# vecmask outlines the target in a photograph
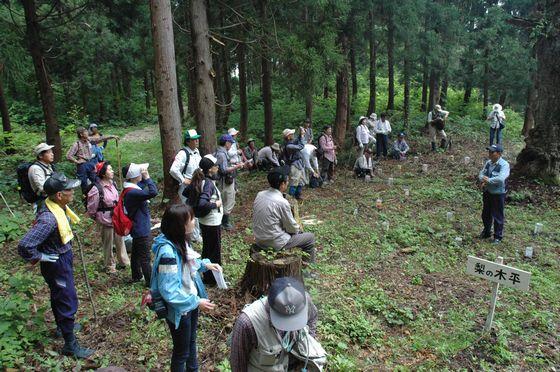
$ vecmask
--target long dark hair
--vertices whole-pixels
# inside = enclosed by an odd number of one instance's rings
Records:
[[[194,213],[191,207],[185,204],[175,204],[168,207],[164,212],[161,223],[161,230],[165,237],[171,241],[177,248],[184,262],[186,262],[187,256],[186,238],[185,224],[194,218]]]
[[[199,197],[202,192],[202,183],[205,178],[208,177],[208,171],[205,172],[199,168],[194,171],[192,176],[190,186],[189,184],[188,191],[187,197],[189,204],[194,206]]]

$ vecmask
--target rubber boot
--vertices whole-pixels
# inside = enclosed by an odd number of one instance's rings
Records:
[[[301,186],[297,186],[295,189],[294,197],[298,200],[300,200],[302,199],[301,195],[302,191],[302,186],[300,185]]]
[[[445,138],[442,138],[441,141],[440,148],[445,149],[446,147],[447,142]]]
[[[225,215],[224,213],[222,220],[222,227],[223,229],[228,231],[233,230],[234,226],[229,222],[229,215]]]
[[[81,324],[77,323],[74,323],[74,332],[76,333],[80,331],[81,331],[82,327]],[[60,338],[63,336],[61,331],[59,327],[57,326],[56,330],[55,335],[56,338]]]
[[[68,356],[72,356],[76,358],[82,359],[87,358],[93,354],[95,350],[81,347],[78,343],[74,333],[64,336],[65,342],[64,346],[62,350],[62,354]]]
[[[295,197],[296,193],[296,186],[290,186],[288,192],[288,194],[294,197]]]
[[[436,144],[435,142],[431,142],[431,144],[432,152],[436,152]]]

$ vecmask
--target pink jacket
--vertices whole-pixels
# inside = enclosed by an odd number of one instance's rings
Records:
[[[334,141],[333,140],[332,135],[322,134],[319,140],[319,145],[323,149],[325,158],[332,162],[334,162],[336,158]]]
[[[98,188],[96,186],[92,187],[88,194],[87,211],[88,215],[96,220],[96,222],[105,226],[112,226],[112,215],[110,211],[98,211],[98,207],[108,207],[116,205],[119,197],[119,193],[113,183],[107,184],[102,182],[100,183],[103,187],[103,195],[104,197],[103,206],[99,206],[100,201]]]

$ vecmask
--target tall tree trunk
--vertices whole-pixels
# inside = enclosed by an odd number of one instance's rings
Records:
[[[447,78],[444,78],[442,81],[440,95],[439,100],[439,104],[443,107],[445,107],[447,100],[447,96],[448,82]]]
[[[408,131],[409,126],[410,106],[410,79],[411,81],[410,45],[408,39],[404,44],[404,66],[403,70],[404,74],[404,88],[403,111],[403,115],[404,129]]]
[[[231,106],[232,102],[231,76],[229,61],[229,49],[226,45],[221,48],[222,59],[221,57],[223,66],[222,69],[223,82],[224,92],[223,96],[224,96],[224,111],[221,126],[227,128],[229,118],[232,108]]]
[[[499,103],[503,108],[505,105],[507,95],[507,91],[505,90],[504,89],[500,95],[499,99]]]
[[[388,76],[388,93],[387,110],[390,111],[394,110],[394,97],[395,93],[394,78],[394,36],[395,28],[394,19],[392,13],[388,14],[387,49]]]
[[[150,0],[150,4],[152,31],[152,36],[154,48],[155,71],[156,77],[156,97],[163,159],[164,189],[163,198],[174,202],[178,201],[177,184],[170,174],[169,170],[180,147],[181,141],[181,124],[178,103],[176,68],[173,29],[173,22],[170,2],[166,0]]]
[[[115,67],[111,69],[111,87],[113,99],[113,113],[118,112],[119,112],[120,100],[120,95],[118,87],[118,82],[116,70],[116,67]]]
[[[146,115],[148,115],[150,111],[151,107],[151,100],[150,96],[149,79],[148,72],[146,69],[144,72],[143,86],[144,88],[145,99],[145,103]]]
[[[180,80],[180,76],[178,72],[178,69],[176,69],[177,85],[177,94],[178,104],[180,116],[181,123],[183,123],[185,119],[185,114],[183,101],[181,85]]]
[[[53,151],[55,161],[60,161],[62,152],[61,145],[61,139],[56,114],[54,94],[48,74],[40,38],[40,29],[36,11],[35,0],[22,0],[25,14],[26,24],[26,35],[29,49],[33,62],[35,72],[38,82],[40,95],[46,126],[46,137],[47,143],[54,145]]]
[[[350,48],[349,55],[351,72],[352,84],[352,103],[357,97],[358,92],[357,71],[356,63],[355,50],[355,42],[354,38],[350,38]]]
[[[347,59],[347,45],[348,41],[347,36],[342,35],[340,39],[344,58],[344,62],[337,73],[336,84],[336,110],[334,134],[335,141],[339,146],[343,146],[348,123],[349,99],[349,88]]]
[[[546,183],[560,184],[560,75],[558,71],[558,62],[560,58],[560,2],[554,1],[546,1],[543,13],[549,18],[542,23],[550,23],[549,32],[541,33],[535,45],[535,52],[537,63],[537,69],[535,75],[535,83],[538,99],[535,109],[535,126],[530,132],[526,140],[526,146],[518,155],[515,171],[519,174],[534,178],[544,179]]]
[[[193,42],[194,52],[194,57],[196,68],[196,120],[198,128],[202,135],[200,142],[200,146],[202,154],[212,153],[216,146],[216,141],[215,98],[212,77],[213,72],[209,41],[209,33],[206,4],[205,0],[191,0],[190,14],[191,18],[191,35]]]
[[[465,80],[464,87],[464,92],[463,103],[465,104],[469,104],[472,93],[473,84],[472,80],[474,71],[474,65],[470,61],[467,67],[467,76]]]
[[[423,60],[422,82],[421,103],[421,111],[424,112],[428,111],[428,78],[428,65],[426,57],[424,57]]]
[[[246,76],[247,78],[246,63],[246,45],[243,43],[239,43],[237,50],[237,58],[239,73],[239,87],[240,109],[240,127],[241,137],[244,142],[247,138],[248,122],[248,114],[247,91],[247,83]]]
[[[222,56],[221,53],[216,54],[214,51],[213,64],[215,73],[215,77],[213,80],[213,85],[216,98],[216,127],[218,131],[222,131],[224,129],[222,125],[223,124],[224,110],[224,100],[223,71],[222,69],[223,65],[221,59]],[[210,20],[210,24],[212,23]]]
[[[438,77],[436,72],[432,69],[430,73],[429,84],[429,92],[428,111],[433,110],[434,106],[437,102],[438,98]]]
[[[7,103],[4,92],[3,85],[2,77],[3,71],[3,65],[4,64],[0,63],[0,112],[2,120],[2,124],[3,132],[7,133],[12,131],[11,125]]]
[[[262,96],[264,107],[264,118],[265,136],[264,141],[265,145],[270,145],[274,143],[273,134],[273,123],[272,100],[271,68],[269,58],[269,52],[267,42],[267,38],[263,37],[261,44],[261,63],[262,85]],[[267,4],[266,0],[261,0],[259,3],[259,12],[261,19],[261,24],[263,28],[267,26]]]
[[[306,94],[305,101],[306,119],[309,119],[312,123],[313,115],[313,93],[309,87],[309,91]]]
[[[525,137],[529,136],[530,130],[534,127],[535,123],[535,119],[534,115],[536,103],[536,88],[532,85],[528,88],[527,95],[527,101],[525,109],[524,122],[522,133]]]
[[[376,72],[377,46],[375,38],[374,24],[375,18],[372,9],[369,13],[370,26],[370,30],[368,34],[369,38],[369,79],[370,91],[368,109],[368,116],[376,111]]]
[[[489,66],[488,62],[486,62],[488,59],[488,50],[486,50],[484,54],[485,58],[483,78],[483,109],[482,114],[483,118],[487,118],[487,108],[489,104]]]
[[[325,85],[323,89],[323,97],[324,99],[328,99],[329,97],[329,89],[328,85]]]

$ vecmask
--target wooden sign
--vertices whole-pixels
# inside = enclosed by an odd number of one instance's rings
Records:
[[[525,271],[501,264],[472,256],[468,256],[467,267],[467,273],[502,285],[526,291],[528,290],[531,276],[530,272]]]

